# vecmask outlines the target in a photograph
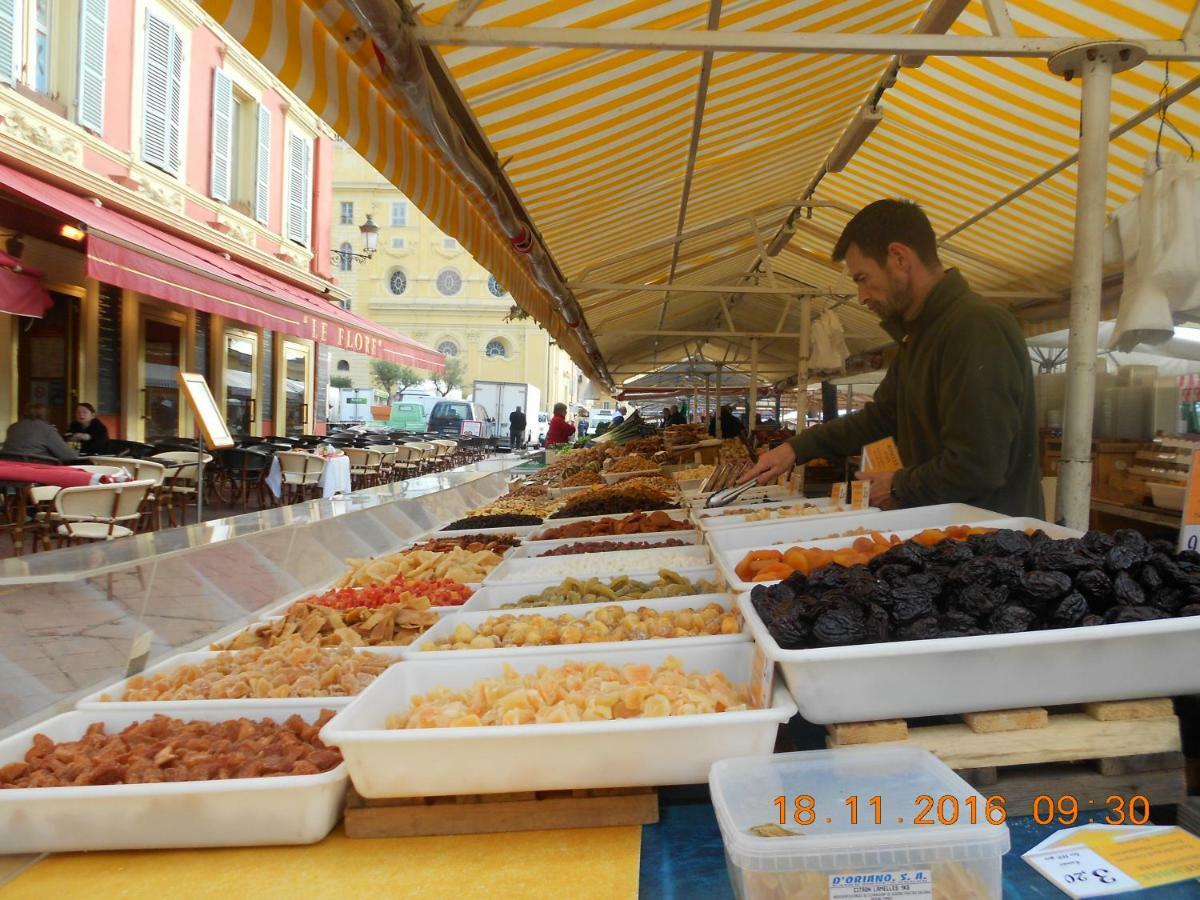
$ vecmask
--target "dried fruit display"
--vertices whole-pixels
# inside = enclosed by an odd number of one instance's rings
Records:
[[[655,436],[636,438],[621,444],[608,444],[605,448],[608,456],[617,458],[629,454],[634,453],[646,456],[651,456],[663,449],[663,442],[661,437]]]
[[[476,552],[487,550],[502,555],[510,549],[520,546],[521,540],[512,534],[473,534],[453,537],[432,537],[407,548],[409,550],[422,550],[440,553],[446,553],[458,549]]]
[[[487,504],[468,511],[469,516],[501,515],[508,514],[538,516],[543,518],[553,512],[559,506],[559,501],[547,496],[538,496],[534,497],[519,495],[506,494]]]
[[[691,423],[680,425],[672,425],[663,430],[662,435],[665,447],[669,449],[681,446],[695,444],[708,438],[704,425],[699,423]]]
[[[348,559],[347,564],[352,568],[334,583],[334,588],[367,586],[371,584],[391,582],[401,576],[411,579],[442,578],[464,583],[478,583],[503,560],[501,556],[489,550],[474,551],[455,548],[450,551],[441,553],[423,550],[407,550],[372,559]]]
[[[763,521],[779,518],[792,518],[846,512],[846,508],[839,505],[832,505],[821,507],[808,503],[799,503],[782,507],[763,509],[748,508],[744,507],[726,511],[723,515],[743,515],[746,522]],[[860,528],[854,530],[825,536],[821,539],[845,536],[870,535],[870,529]]]
[[[884,536],[876,531],[867,536],[857,538],[850,547],[833,550],[811,547],[792,547],[784,551],[769,549],[749,551],[735,567],[736,574],[744,581],[767,581],[785,578],[794,572],[808,573],[833,563],[846,567],[864,564],[902,542],[898,535]],[[928,529],[910,539],[915,546],[935,547],[945,541],[962,541],[973,535],[987,534],[994,530],[962,525],[939,529]]]
[[[535,541],[619,535],[629,535],[662,532],[691,530],[693,525],[685,519],[674,519],[665,511],[656,511],[648,513],[635,512],[621,518],[605,517],[566,524],[541,531],[529,539]]]
[[[718,589],[716,582],[700,579],[693,581],[673,571],[659,570],[656,580],[636,580],[624,575],[605,582],[595,578],[584,581],[574,578],[568,578],[558,585],[545,589],[538,594],[528,595],[517,602],[504,605],[503,609],[540,607],[626,600],[643,600],[667,597],[715,593]]]
[[[659,470],[659,464],[639,454],[631,453],[613,461],[604,471],[613,474],[649,470]]]
[[[641,573],[652,571],[659,567],[675,570],[693,567],[701,567],[707,564],[704,558],[679,547],[662,550],[622,550],[596,554],[587,554],[564,557],[539,558],[534,577],[547,579],[573,577],[598,577],[614,571]],[[529,567],[501,572],[494,578],[501,582],[530,580]],[[697,545],[685,545],[694,551]]]
[[[717,603],[710,603],[703,608],[660,611],[644,607],[632,611],[619,606],[607,606],[579,616],[564,614],[552,619],[539,615],[504,614],[492,616],[475,628],[460,622],[448,640],[422,645],[421,649],[431,651],[555,645],[739,634],[741,627],[737,614]]]
[[[662,667],[630,663],[617,667],[600,661],[572,662],[556,668],[540,666],[535,673],[522,675],[505,662],[502,676],[478,680],[463,692],[442,688],[412,698],[409,710],[388,718],[388,728],[403,729],[545,724],[714,713],[749,709],[749,695],[745,685],[734,684],[720,671],[704,674],[684,671],[681,660],[669,656]]]
[[[439,615],[430,609],[418,610],[395,604],[370,608],[360,607],[341,610],[298,602],[288,609],[282,618],[250,626],[226,642],[210,645],[213,650],[239,650],[257,647],[273,647],[295,638],[321,646],[406,646],[439,621]]]
[[[795,571],[777,584],[755,586],[751,594],[752,603],[774,638],[786,649],[1019,632],[1141,621],[1200,614],[1200,553],[1176,553],[1167,542],[1150,542],[1137,532],[1127,530],[1108,535],[1093,531],[1078,539],[1053,540],[1044,533],[997,530],[937,542],[932,534],[891,546],[867,561],[845,566],[833,560],[807,571]]]
[[[454,521],[440,530],[445,531],[451,531],[498,528],[519,527],[541,524],[544,517],[539,515],[530,515],[506,513],[482,515],[469,515]]]
[[[545,486],[530,484],[520,484],[522,485],[510,486],[505,496],[510,498],[529,499],[544,501],[548,501],[550,497],[548,490]]]
[[[703,481],[713,474],[716,467],[713,465],[699,465],[675,471],[670,474],[677,482],[694,481]]]
[[[745,443],[737,437],[723,440],[718,450],[718,462],[723,465],[730,466],[741,466],[751,462],[751,454]]]
[[[394,661],[378,654],[342,647],[324,648],[302,641],[297,637],[271,648],[225,652],[202,662],[184,664],[173,670],[149,676],[136,675],[126,681],[123,695],[117,698],[102,694],[101,701],[157,701],[351,696],[360,692]]]
[[[678,505],[665,493],[627,482],[598,487],[566,499],[558,510],[549,517],[552,519],[599,516],[665,509],[677,509]]]
[[[577,472],[560,480],[560,487],[574,487],[598,485],[604,483],[602,478],[598,471],[587,470]]]
[[[633,490],[647,490],[662,493],[674,500],[679,497],[680,485],[671,477],[659,474],[652,475],[638,475],[621,481],[621,486]]]
[[[462,605],[472,596],[473,590],[462,582],[446,579],[411,579],[400,576],[388,582],[383,582],[359,588],[332,588],[320,594],[307,597],[299,602],[344,610],[356,608],[375,608],[386,605],[398,605],[408,609],[423,610],[431,606],[441,607]]]
[[[271,719],[256,721],[241,717],[220,722],[184,721],[160,715],[130,725],[115,734],[108,734],[104,723],[93,723],[79,740],[55,742],[44,734],[36,734],[22,761],[0,767],[0,789],[10,789],[100,785],[169,783],[317,774],[331,770],[341,763],[341,752],[322,743],[317,734],[335,713],[324,709],[311,725],[295,714],[279,725]]]
[[[695,545],[691,542],[678,539],[668,539],[660,542],[634,541],[620,542],[616,541],[578,542],[557,547],[538,554],[539,557],[567,556],[592,553],[650,549]]]

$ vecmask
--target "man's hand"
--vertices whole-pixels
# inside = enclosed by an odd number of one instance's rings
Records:
[[[760,455],[754,467],[740,476],[738,480],[739,485],[756,478],[759,485],[764,485],[791,469],[796,464],[796,456],[791,446],[786,442]]]
[[[869,481],[870,485],[869,492],[869,504],[880,509],[894,509],[897,505],[895,499],[892,495],[892,485],[894,472],[886,471],[873,472],[859,470],[855,476],[857,480]]]

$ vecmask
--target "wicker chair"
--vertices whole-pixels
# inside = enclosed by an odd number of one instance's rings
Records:
[[[134,528],[121,523],[135,524],[142,514],[142,505],[148,493],[155,486],[152,479],[138,481],[60,489],[55,495],[53,503],[55,519],[61,523],[57,528],[60,547],[80,540],[107,541],[135,534]]]
[[[320,498],[321,482],[325,467],[325,459],[311,454],[292,451],[280,451],[275,454],[275,458],[279,461],[281,481],[280,490],[280,501],[285,504]]]

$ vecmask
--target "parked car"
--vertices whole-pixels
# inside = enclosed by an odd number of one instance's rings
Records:
[[[421,402],[402,401],[393,403],[387,425],[400,430],[416,432],[423,432],[426,427],[427,418]]]
[[[482,437],[491,438],[496,436],[495,421],[489,417],[482,404],[460,400],[441,400],[436,403],[429,418],[427,431],[448,436],[457,436],[462,433],[461,422],[471,420],[483,422]]]
[[[548,412],[538,412],[536,422],[531,430],[532,432],[533,443],[539,446],[545,446],[545,442],[548,431],[551,414]]]

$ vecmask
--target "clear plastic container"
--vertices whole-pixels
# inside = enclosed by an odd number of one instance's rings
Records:
[[[728,759],[714,763],[709,778],[712,799],[724,843],[733,892],[745,900],[803,897],[809,900],[900,897],[940,900],[998,900],[1002,897],[1001,860],[1010,847],[1010,837],[1001,812],[932,754],[920,748],[877,746]]]

